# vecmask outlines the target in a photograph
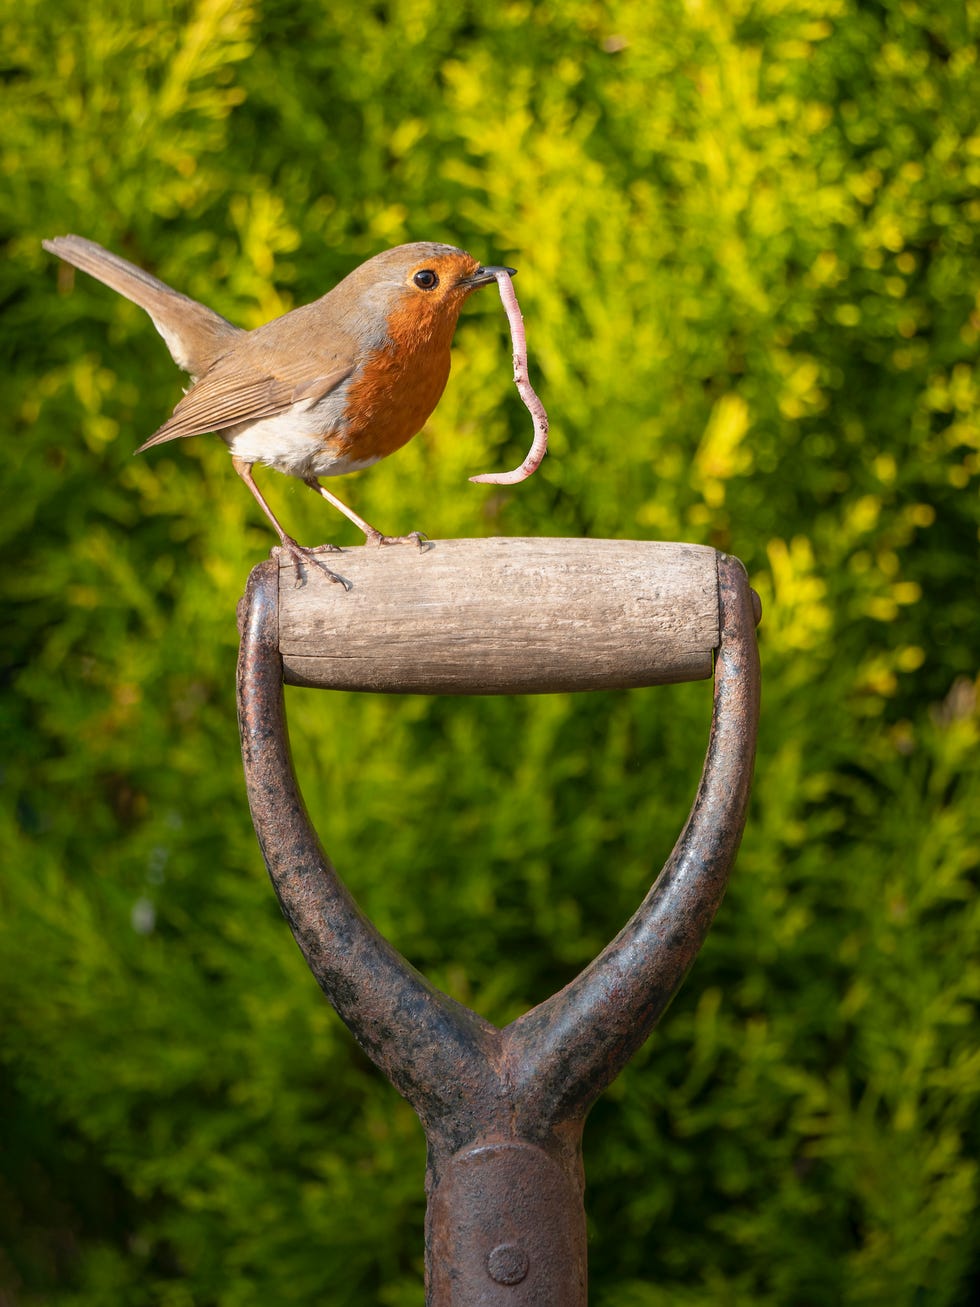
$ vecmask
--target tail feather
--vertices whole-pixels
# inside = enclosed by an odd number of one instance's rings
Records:
[[[145,310],[150,316],[178,366],[196,377],[203,375],[224,352],[240,330],[212,310],[175,290],[145,271],[94,242],[74,234],[42,241],[43,248],[107,285]]]

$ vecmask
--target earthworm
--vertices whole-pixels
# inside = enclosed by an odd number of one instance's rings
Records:
[[[531,448],[520,466],[510,471],[473,476],[468,479],[474,483],[515,484],[525,480],[538,469],[547,451],[549,421],[544,406],[528,380],[526,335],[522,316],[510,275],[503,269],[495,273],[501,300],[509,321],[513,347],[514,380],[521,398],[532,417],[534,432]]]

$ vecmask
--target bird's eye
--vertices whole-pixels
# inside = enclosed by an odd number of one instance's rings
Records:
[[[424,290],[433,290],[439,283],[439,278],[437,274],[430,269],[424,269],[415,273],[413,279],[415,285]]]

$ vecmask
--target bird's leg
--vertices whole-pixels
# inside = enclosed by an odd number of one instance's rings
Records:
[[[412,543],[422,550],[424,537],[422,532],[416,531],[403,536],[391,537],[383,534],[369,524],[353,510],[325,488],[316,477],[305,478],[305,483],[348,518],[366,536],[366,542],[377,546],[404,543]]]
[[[283,550],[289,555],[293,562],[296,575],[296,585],[300,584],[304,578],[303,567],[304,562],[313,562],[333,580],[344,585],[347,590],[351,588],[350,582],[327,567],[314,555],[318,552],[324,551],[341,552],[337,546],[325,545],[313,548],[301,546],[285,532],[258,487],[252,475],[252,463],[233,456],[232,460],[235,470],[244,482],[279,536]]]

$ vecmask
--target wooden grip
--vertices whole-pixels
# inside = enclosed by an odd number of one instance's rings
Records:
[[[349,591],[309,565],[304,585],[296,586],[292,560],[279,554],[279,645],[286,683],[321,688],[431,694],[555,692],[648,686],[710,677],[720,630],[717,551],[703,546],[661,542],[513,537],[431,541],[420,552],[409,545],[363,546],[322,555],[324,563],[352,583]]]

